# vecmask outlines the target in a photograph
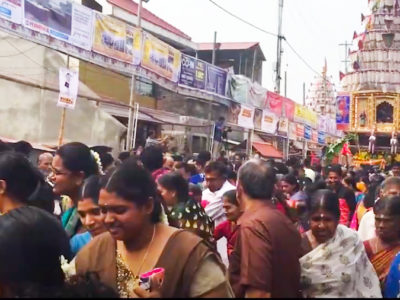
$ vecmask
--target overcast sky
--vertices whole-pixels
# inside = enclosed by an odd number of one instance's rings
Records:
[[[361,31],[361,13],[368,14],[368,0],[285,0],[283,16],[283,34],[288,41],[305,60],[318,72],[322,72],[325,56],[328,63],[328,75],[332,76],[338,90],[340,90],[338,74],[340,70],[344,71],[344,47],[339,47],[340,43],[352,41],[354,30]],[[208,0],[150,0],[150,3],[143,3],[146,8],[192,37],[193,42],[213,42],[214,31],[218,32],[217,42],[260,42],[267,60],[263,66],[263,86],[271,90],[274,90],[274,81],[273,64],[276,60],[276,38],[259,31],[226,14]],[[214,0],[219,5],[246,20],[268,31],[277,33],[278,21],[278,0]],[[305,82],[307,92],[315,75],[284,43],[283,50],[282,78],[286,69],[288,76],[288,85],[287,96],[301,104],[303,95],[303,82]],[[281,89],[283,95],[284,85],[282,80]]]

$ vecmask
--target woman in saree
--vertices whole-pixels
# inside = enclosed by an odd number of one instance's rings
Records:
[[[363,242],[369,258],[375,269],[381,283],[382,289],[384,289],[386,278],[390,268],[390,266],[396,255],[400,250],[400,196],[391,196],[387,197],[384,197],[378,201],[374,206],[376,237]]]
[[[339,223],[340,215],[339,201],[336,195],[330,190],[318,190],[312,197],[309,208],[310,214],[310,230],[303,235],[303,250],[305,254],[300,260],[301,268],[301,283],[303,296],[311,298],[330,297],[334,298],[341,297],[382,297],[378,278],[372,265],[369,261],[362,242],[356,232]]]
[[[57,151],[52,163],[52,172],[49,179],[54,183],[53,192],[57,195],[64,195],[69,197],[72,201],[72,207],[65,211],[62,217],[62,224],[70,239],[76,234],[86,231],[83,227],[77,212],[77,204],[81,195],[80,191],[85,179],[92,175],[98,175],[101,171],[93,153],[86,145],[77,142],[73,142],[61,146]]]
[[[226,276],[224,266],[218,257],[199,236],[187,231],[167,226],[160,222],[160,204],[157,200],[157,187],[150,173],[130,159],[126,159],[112,174],[105,177],[104,185],[100,191],[99,205],[104,216],[104,223],[108,231],[96,237],[79,252],[76,258],[76,269],[78,274],[83,274],[88,271],[96,272],[103,283],[113,288],[122,297],[167,297],[171,298],[186,297],[233,297],[233,293]],[[164,281],[155,285],[148,291],[139,288],[139,279],[141,274],[151,271],[156,268],[164,268]]]
[[[176,172],[172,172],[158,178],[157,183],[159,192],[165,203],[169,224],[174,227],[184,229],[191,231],[199,236],[209,243],[211,247],[215,246],[215,241],[213,235],[214,227],[212,221],[205,212],[198,201],[195,201],[193,197],[189,195],[189,184],[181,174]]]
[[[286,197],[286,202],[288,207],[292,210],[292,214],[295,218],[298,223],[298,227],[300,232],[301,233],[308,230],[309,226],[307,216],[307,206],[308,196],[305,192],[300,189],[300,185],[297,179],[294,175],[289,174],[283,177],[280,182],[282,190]]]

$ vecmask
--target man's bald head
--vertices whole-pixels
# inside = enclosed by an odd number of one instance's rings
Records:
[[[266,163],[260,160],[250,160],[240,167],[238,174],[238,183],[241,187],[246,195],[253,199],[258,199],[267,200],[271,199],[273,192],[276,179],[276,176],[273,168]]]
[[[53,155],[50,153],[46,152],[39,155],[38,160],[38,167],[41,172],[46,176],[47,176],[50,174],[51,170],[51,166],[53,158]]]

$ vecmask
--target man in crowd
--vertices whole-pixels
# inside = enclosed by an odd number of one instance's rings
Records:
[[[49,175],[51,171],[51,167],[53,159],[53,155],[50,153],[47,152],[40,154],[38,158],[38,168],[44,176],[46,179],[48,175]]]
[[[327,182],[328,186],[332,191],[336,193],[339,199],[340,209],[341,214],[340,217],[340,224],[348,226],[350,225],[351,219],[355,210],[356,204],[355,195],[353,191],[345,187],[342,183],[343,176],[342,169],[340,165],[336,165],[328,167],[327,178]]]
[[[395,162],[392,167],[391,171],[391,175],[394,176],[399,177],[400,175],[400,164],[399,162]]]
[[[235,154],[234,156],[233,163],[233,169],[235,172],[239,172],[238,171],[242,164],[242,159],[240,155],[239,154]]]
[[[195,166],[197,170],[197,174],[193,175],[190,179],[190,183],[197,184],[201,184],[204,182],[205,176],[204,172],[206,164],[211,160],[211,153],[208,151],[204,151],[200,152],[195,160]]]
[[[261,298],[278,297],[299,297],[300,266],[299,261],[301,254],[301,237],[292,222],[279,211],[275,207],[271,200],[276,177],[272,168],[261,161],[252,160],[246,163],[240,168],[238,176],[237,195],[241,208],[244,212],[238,222],[239,229],[235,249],[231,255],[229,269],[230,281],[236,297],[243,297],[250,298],[257,297]]]
[[[162,139],[157,139],[156,137],[156,133],[154,130],[150,130],[149,133],[149,135],[146,140],[145,148],[149,147],[150,146],[159,146],[164,147],[167,143],[170,137],[168,136],[167,136]]]
[[[307,177],[313,182],[315,182],[315,178],[316,176],[315,171],[311,169],[311,158],[305,158],[303,164],[304,173],[305,177]]]
[[[234,190],[236,187],[229,183],[227,179],[227,168],[223,163],[219,162],[211,162],[206,166],[205,171],[205,180],[207,189],[203,191],[202,198],[202,204],[207,214],[214,222],[215,228],[221,223],[226,220],[225,212],[223,206],[223,196],[227,191]],[[220,239],[217,243],[217,249],[221,256],[223,261],[226,265],[228,264],[227,251],[227,243],[226,239]]]
[[[225,213],[223,208],[223,204],[222,197],[224,193],[230,190],[234,190],[236,187],[230,184],[227,179],[227,171],[226,167],[223,163],[219,162],[211,162],[206,166],[205,171],[205,177],[206,185],[207,189],[203,191],[202,200],[208,203],[205,208],[206,212],[215,223],[215,227],[216,226],[223,221],[225,221]]]

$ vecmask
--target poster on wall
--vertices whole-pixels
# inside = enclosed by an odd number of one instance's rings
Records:
[[[203,90],[205,89],[206,69],[206,63],[202,61],[187,55],[182,54],[181,65],[181,70],[180,75],[179,84]]]
[[[296,136],[299,138],[304,138],[304,125],[299,123],[296,123]]]
[[[279,119],[278,128],[278,134],[285,136],[287,136],[289,128],[289,123],[288,118],[284,117],[282,117]]]
[[[2,0],[0,4],[0,17],[10,21],[14,23],[21,24],[22,22],[22,17],[23,13],[22,2],[24,0]]]
[[[263,110],[263,115],[261,125],[262,132],[263,131],[267,133],[274,134],[277,132],[277,128],[279,120],[279,118],[273,113],[267,110]]]
[[[207,64],[206,81],[206,90],[213,93],[223,96],[226,96],[226,90],[227,78],[228,72],[223,69],[214,66],[210,64]]]
[[[337,129],[340,130],[345,130],[348,128],[350,119],[350,95],[343,94],[339,94],[336,99],[336,119]]]
[[[239,115],[241,111],[241,105],[237,103],[233,102],[230,103],[230,104],[228,116],[228,123],[230,123],[236,125],[238,124],[238,121]]]
[[[254,129],[254,113],[255,109],[247,106],[241,105],[241,108],[240,113],[238,117],[238,125],[244,128],[250,129]]]
[[[141,63],[142,67],[143,67],[173,82],[177,83],[179,79],[179,76],[181,68],[181,52],[151,35],[146,32],[143,32],[143,55]]]
[[[111,17],[96,13],[94,19],[94,34],[92,50],[94,51],[112,58],[137,65],[140,61],[141,45],[141,35],[139,30],[131,26],[127,25],[123,22]]]
[[[255,109],[254,122],[254,129],[259,130],[261,131],[262,129],[263,110],[257,109]]]
[[[58,99],[57,106],[71,109],[75,108],[78,92],[79,82],[79,76],[78,72],[64,68],[59,68],[59,90],[60,90]]]
[[[292,140],[296,140],[297,134],[297,124],[293,122],[289,122],[288,138]]]

